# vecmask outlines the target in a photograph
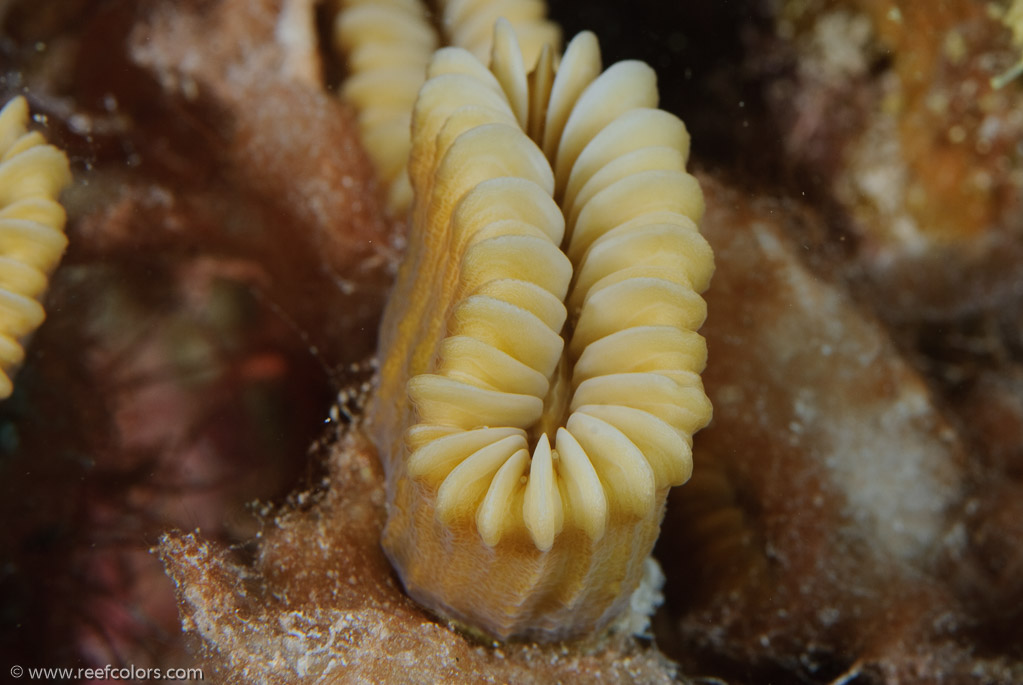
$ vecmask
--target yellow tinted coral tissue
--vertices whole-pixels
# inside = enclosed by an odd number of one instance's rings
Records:
[[[27,131],[28,107],[24,97],[15,97],[0,110],[0,399],[8,397],[12,391],[12,379],[24,358],[24,341],[43,321],[45,314],[40,302],[48,283],[48,278],[61,258],[67,242],[63,229],[67,215],[56,199],[61,190],[70,180],[69,162],[63,152],[48,144],[40,133]]]
[[[493,638],[549,641],[574,638],[602,629],[626,607],[657,536],[668,489],[690,476],[692,435],[709,421],[712,412],[699,375],[707,359],[704,339],[696,333],[707,313],[702,293],[714,271],[711,249],[698,232],[704,197],[686,167],[689,138],[682,121],[660,109],[653,69],[640,62],[622,61],[602,71],[597,39],[588,32],[576,36],[561,57],[543,48],[529,73],[511,24],[500,20],[494,31],[490,68],[461,47],[436,51],[414,108],[409,168],[414,198],[409,246],[381,327],[381,373],[368,424],[385,464],[388,481],[388,518],[382,543],[410,595],[434,612]]]

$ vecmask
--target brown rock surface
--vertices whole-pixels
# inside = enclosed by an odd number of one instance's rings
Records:
[[[787,64],[765,91],[785,142],[787,160],[803,167],[808,187],[821,182],[848,213],[854,231],[863,237],[865,258],[887,262],[904,251],[912,252],[1001,232],[1018,209],[1023,178],[1012,166],[1023,131],[1022,97],[1017,87],[997,89],[990,82],[1019,58],[993,4],[964,0],[930,3],[913,0],[778,0],[773,3],[774,37],[761,47],[774,57],[761,63]]]
[[[693,481],[675,492],[659,548],[668,578],[687,578],[688,583],[666,586],[670,615],[679,615],[675,637],[661,642],[689,673],[720,669],[737,677],[751,669],[761,678],[798,677],[814,683],[864,678],[863,682],[1014,682],[1023,672],[1020,660],[974,656],[977,649],[998,653],[997,642],[976,641],[989,615],[965,595],[963,580],[948,575],[949,568],[969,569],[983,557],[998,561],[999,597],[1006,607],[1018,602],[1018,586],[1003,575],[1018,562],[1018,555],[998,545],[1003,536],[1014,537],[1016,524],[1005,494],[980,526],[970,508],[972,465],[959,435],[922,377],[900,355],[885,329],[834,284],[813,275],[801,262],[797,245],[788,236],[796,223],[820,219],[791,204],[749,197],[704,177],[709,207],[704,227],[720,265],[707,300],[712,314],[704,328],[712,354],[704,378],[715,407],[715,421],[698,436]],[[983,552],[970,549],[980,543],[999,547]]]

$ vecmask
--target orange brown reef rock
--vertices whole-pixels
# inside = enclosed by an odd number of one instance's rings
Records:
[[[0,4],[0,98],[24,91],[54,140],[70,151],[77,184],[67,195],[70,246],[13,398],[2,406],[3,565],[0,581],[4,665],[186,665],[193,657],[221,682],[380,681],[419,665],[425,677],[470,681],[668,682],[685,676],[729,683],[1014,683],[1023,681],[1023,235],[1019,202],[1020,83],[992,91],[989,81],[1020,59],[994,3],[855,0],[637,3],[641,11],[623,16],[619,3],[551,4],[567,35],[591,27],[613,57],[639,57],[658,67],[664,102],[689,123],[707,201],[706,233],[719,257],[705,330],[711,351],[705,385],[716,406],[715,421],[696,439],[694,480],[672,495],[657,555],[666,573],[665,605],[654,619],[656,648],[620,630],[595,642],[548,647],[480,645],[447,629],[404,597],[376,542],[383,516],[379,466],[345,416],[360,413],[350,391],[324,433],[332,393],[361,381],[403,229],[387,221],[349,110],[318,85],[339,71],[319,47],[325,10],[308,0],[16,1]],[[183,642],[171,584],[147,549],[168,529],[198,529],[165,537],[159,547],[186,626]],[[255,498],[278,501],[253,520],[241,504]]]

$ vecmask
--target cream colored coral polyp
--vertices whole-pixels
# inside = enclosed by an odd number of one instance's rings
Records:
[[[345,59],[349,75],[341,87],[341,94],[357,108],[359,128],[368,152],[385,187],[389,208],[398,215],[406,210],[412,199],[406,168],[410,145],[410,112],[418,91],[425,80],[426,66],[438,43],[437,37],[427,18],[425,6],[418,0],[343,0],[334,24],[334,47]]]
[[[441,484],[437,491],[435,516],[439,522],[449,525],[456,523],[461,519],[475,518],[486,503],[485,498],[491,487],[496,476],[509,460],[517,460],[523,463],[528,462],[528,453],[524,446],[518,447],[518,442],[513,437],[487,446],[475,452],[455,466]]]
[[[602,539],[608,523],[608,504],[604,486],[591,461],[575,437],[566,428],[559,428],[556,433],[556,447],[560,457],[559,470],[562,476],[562,482],[566,495],[566,518],[570,519],[593,543]]]
[[[595,283],[609,273],[615,273],[636,265],[671,268],[684,277],[694,290],[699,292],[706,288],[712,273],[712,251],[706,241],[697,231],[695,225],[686,217],[677,214],[677,223],[629,223],[618,226],[594,241],[584,255],[578,268],[571,302],[577,306]]]
[[[428,50],[426,62],[437,45],[437,38],[420,8],[414,2],[401,5],[367,3],[355,4],[343,10],[337,17],[335,27],[335,41],[340,47],[353,46],[350,51],[355,52],[367,46],[376,51],[382,51],[379,46],[388,46],[403,51],[407,50],[416,56],[416,62],[422,53]]]
[[[42,221],[31,218],[22,218],[28,214],[20,210],[28,208],[25,202],[16,201],[0,212],[0,251],[6,256],[44,273],[50,272],[57,265],[67,243],[67,239],[58,227],[64,226],[65,216],[62,209],[57,219],[49,217]]]
[[[454,323],[453,330],[459,335],[470,337],[504,351],[514,358],[548,377],[552,374],[562,352],[563,341],[557,333],[546,327],[539,318],[525,310],[495,298],[474,295],[460,302],[453,313]]]
[[[44,320],[45,313],[40,300],[45,292],[50,274],[58,263],[67,243],[63,230],[66,217],[63,207],[57,202],[57,195],[71,179],[67,157],[59,150],[47,144],[41,133],[27,131],[28,107],[23,97],[15,97],[0,110],[0,398],[7,398],[13,390],[13,378],[24,358],[26,340]]]
[[[520,429],[509,427],[501,428],[482,428],[465,431],[459,431],[435,438],[412,450],[407,466],[408,475],[435,487],[440,485],[454,467],[479,450],[501,442],[511,440],[516,449],[526,446],[525,433]]]
[[[483,389],[471,384],[434,374],[420,374],[410,380],[408,390],[410,399],[416,407],[419,418],[424,424],[450,426],[466,430],[495,425],[527,428],[539,420],[542,409],[542,401],[533,396]]]
[[[686,172],[652,170],[640,172],[620,179],[598,192],[579,213],[576,221],[567,228],[570,239],[566,252],[573,261],[577,261],[596,239],[613,229],[646,213],[661,212],[671,212],[682,214],[697,224],[702,218],[704,210],[703,198],[696,180]]]
[[[511,177],[500,177],[481,182],[459,200],[452,217],[452,222],[459,234],[472,235],[482,226],[505,220],[517,220],[539,228],[549,236],[553,244],[560,245],[564,234],[565,221],[560,209],[548,193],[541,186],[526,179]]]
[[[581,405],[573,415],[585,415],[600,419],[616,428],[638,448],[650,466],[657,488],[680,485],[688,480],[692,471],[691,444],[685,433],[650,413],[636,408],[618,405]]]
[[[435,611],[495,638],[564,639],[599,630],[626,604],[656,537],[668,487],[682,483],[690,476],[692,434],[709,420],[711,410],[699,379],[707,349],[696,331],[707,314],[701,291],[713,272],[713,256],[696,228],[704,207],[698,184],[685,170],[690,138],[679,120],[658,110],[654,71],[639,62],[618,63],[601,73],[599,49],[590,33],[575,38],[560,65],[549,50],[529,76],[530,61],[516,44],[512,24],[497,25],[489,71],[466,52],[448,48],[437,53],[415,107],[410,173],[416,196],[409,250],[381,329],[382,372],[370,425],[388,470],[389,515],[382,542],[411,596]],[[457,17],[470,3],[447,3],[444,10]]]
[[[540,397],[545,395],[550,384],[544,375],[513,357],[506,352],[479,340],[459,334],[446,337],[440,347],[439,375],[464,382],[488,390],[502,390],[509,393]]]
[[[583,305],[576,328],[573,333],[570,350],[573,355],[581,355],[588,345],[625,328],[643,326],[671,326],[683,330],[694,330],[702,324],[706,317],[706,306],[702,299],[690,289],[664,279],[663,278],[627,278],[602,288],[600,282],[592,289]]]
[[[573,165],[566,184],[565,198],[568,202],[591,177],[609,163],[632,151],[653,146],[672,148],[679,151],[684,161],[688,160],[690,137],[682,121],[670,114],[661,110],[646,108],[636,108],[628,111],[610,122],[586,144]]]
[[[412,188],[405,166],[395,160],[407,160],[411,142],[407,122],[408,112],[423,82],[441,72],[479,74],[467,60],[451,62],[442,58],[433,62],[434,73],[427,73],[427,67],[441,40],[430,19],[426,4],[417,0],[341,0],[334,25],[334,47],[344,59],[349,75],[342,85],[341,94],[356,106],[363,141],[385,187],[389,208],[396,214],[404,213],[412,201]],[[512,51],[530,68],[545,48],[560,47],[560,28],[545,18],[546,6],[542,0],[452,1],[440,0],[438,8],[446,41],[475,53],[472,63],[484,66],[494,45],[493,25],[500,17],[510,24],[506,39],[497,41],[499,50]],[[524,68],[503,71],[505,75],[519,79],[515,113],[525,125],[527,95]],[[521,44],[514,39],[511,27],[518,33]]]
[[[621,329],[589,344],[579,357],[573,369],[573,383],[577,385],[588,378],[623,372],[653,372],[703,368],[707,358],[707,350],[705,340],[695,332],[668,325],[641,325]]]
[[[546,19],[547,8],[543,0],[439,0],[442,29],[450,44],[468,50],[485,66],[490,59],[494,43],[494,24],[499,19],[505,19],[514,30],[521,48],[525,70],[532,70],[544,46],[548,45],[560,50],[561,32],[558,26]]]
[[[546,433],[538,441],[530,463],[529,476],[526,482],[523,501],[521,508],[524,525],[538,550],[547,552],[552,547],[556,536],[562,531],[565,517],[557,477],[554,470],[553,454]]]
[[[506,530],[513,527],[518,523],[508,514],[524,507],[515,505],[521,500],[525,500],[525,487],[521,481],[528,470],[532,474],[530,467],[531,461],[527,450],[523,448],[518,450],[502,464],[494,476],[476,512],[476,527],[484,544],[493,547],[499,543]]]
[[[536,66],[527,78],[528,91],[527,96],[528,101],[526,131],[530,138],[542,146],[543,135],[546,127],[545,114],[548,106],[556,68],[554,51],[550,45],[545,45],[538,58]]]
[[[567,183],[573,165],[587,143],[605,126],[630,109],[656,107],[659,99],[656,84],[656,75],[650,67],[643,62],[625,61],[614,64],[592,81],[580,94],[568,117],[557,146],[557,152],[553,165],[557,182],[557,197],[561,196]]]
[[[41,144],[44,139],[28,133],[25,137],[33,143],[27,146],[21,145],[22,141],[16,139],[0,164],[0,206],[9,206],[22,199],[33,197],[52,198],[56,196],[67,181],[67,161],[63,153],[51,146]]]
[[[587,31],[579,34],[569,43],[552,83],[546,111],[546,119],[541,146],[549,159],[555,159],[559,143],[566,123],[577,100],[583,91],[600,73],[602,64],[599,44],[594,34]]]
[[[542,19],[546,13],[545,3],[541,0],[476,0],[472,2],[445,2],[444,24],[451,29],[452,44],[463,46],[483,61],[489,56],[486,48],[491,46],[497,39],[494,34],[494,25],[499,19],[519,23],[536,21]],[[446,11],[448,7],[453,8],[451,12]]]
[[[667,146],[651,146],[638,149],[622,155],[599,170],[572,196],[566,195],[561,203],[567,214],[567,224],[574,226],[582,208],[586,206],[594,196],[619,180],[645,171],[672,171],[684,173],[686,160],[679,151]]]
[[[482,241],[472,246],[465,252],[461,280],[462,292],[474,291],[490,280],[517,277],[535,283],[560,299],[565,296],[571,275],[571,265],[567,258],[550,243],[535,236],[503,236]]]
[[[529,109],[529,89],[524,60],[512,27],[505,18],[500,18],[493,27],[493,72],[503,90],[522,129],[527,129]]]
[[[471,77],[480,85],[484,86],[498,94],[502,94],[503,90],[494,75],[485,64],[462,48],[449,46],[439,49],[432,57],[427,67],[427,81],[431,81],[442,75],[462,75]]]

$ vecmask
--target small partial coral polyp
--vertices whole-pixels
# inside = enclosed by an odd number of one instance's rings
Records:
[[[71,179],[68,161],[64,153],[46,142],[41,133],[27,130],[29,111],[25,99],[19,96],[8,102],[0,112],[0,400],[7,397],[13,392],[13,379],[24,358],[26,340],[44,320],[45,314],[41,301],[47,287],[49,277],[59,262],[67,243],[63,230],[66,219],[65,209],[57,202],[58,195]]]
[[[498,639],[564,640],[601,629],[623,610],[658,534],[667,490],[690,476],[692,434],[707,423],[712,412],[700,379],[707,352],[697,330],[707,315],[702,293],[713,272],[713,256],[697,227],[703,211],[702,193],[685,169],[689,137],[679,119],[658,109],[653,70],[639,62],[620,62],[602,72],[596,38],[585,32],[571,42],[557,69],[550,49],[542,51],[530,75],[510,25],[497,23],[490,70],[468,51],[449,47],[436,53],[414,109],[410,177],[415,194],[410,244],[381,329],[381,381],[371,413],[371,428],[388,470],[389,517],[382,542],[410,595],[436,612]]]

